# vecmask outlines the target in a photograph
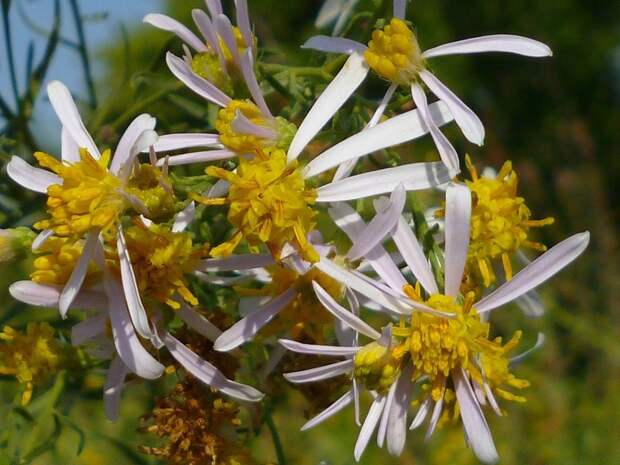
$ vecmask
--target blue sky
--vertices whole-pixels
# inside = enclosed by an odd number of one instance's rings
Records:
[[[141,20],[146,13],[160,11],[163,3],[159,0],[80,0],[79,4],[83,15],[95,15],[107,12],[107,17],[103,20],[86,22],[85,26],[88,46],[93,58],[98,48],[108,40],[118,37],[120,23],[124,24],[128,29],[141,26]],[[40,60],[45,46],[45,38],[32,31],[21,17],[18,7],[22,9],[35,24],[49,31],[53,17],[53,0],[13,0],[10,17],[18,85],[22,91],[24,87],[27,49],[31,40],[35,42],[35,63]],[[63,81],[78,98],[86,95],[81,63],[76,52],[66,47],[61,46],[54,58],[47,76],[47,81],[57,79]],[[49,104],[45,98],[40,98],[36,105],[33,126],[42,133],[37,140],[52,140],[59,139],[59,126]],[[4,34],[0,34],[0,92],[5,101],[14,104],[5,50]],[[62,12],[62,36],[75,40],[76,34],[68,0],[60,0]],[[97,66],[97,61],[93,59],[93,65]],[[97,68],[93,70],[96,75]]]

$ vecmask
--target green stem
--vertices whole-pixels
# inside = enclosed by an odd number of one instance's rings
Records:
[[[3,2],[3,23],[5,40],[5,44],[7,55],[11,85],[16,103],[19,106],[20,101],[15,69],[13,50],[12,39],[9,18],[8,19],[10,8],[10,2]]]
[[[270,431],[276,454],[278,463],[278,465],[286,465],[286,459],[280,437],[276,426],[273,419],[271,412],[271,406],[267,405],[264,416],[264,420],[268,427]]]
[[[92,75],[85,36],[78,4],[76,0],[70,0],[73,17],[76,27],[79,45],[79,52],[84,70],[85,78],[89,95],[90,105],[93,110],[97,107],[97,102],[93,77]]]

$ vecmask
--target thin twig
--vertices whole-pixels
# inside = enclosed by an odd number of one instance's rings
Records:
[[[9,19],[8,17],[10,9],[10,2],[3,1],[3,24],[5,40],[11,83],[14,96],[17,105],[19,105],[19,93],[17,83],[13,52],[12,41]]]
[[[268,405],[265,410],[264,419],[265,423],[268,427],[270,431],[276,455],[278,461],[278,465],[286,465],[286,459],[280,437],[276,426],[273,419],[270,406]]]
[[[94,81],[92,75],[90,63],[86,41],[79,8],[77,0],[70,0],[72,12],[76,27],[79,45],[79,50],[84,70],[85,78],[89,95],[89,101],[91,108],[95,109],[97,106],[97,100],[95,90]]]

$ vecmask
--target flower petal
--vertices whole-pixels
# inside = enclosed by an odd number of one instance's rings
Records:
[[[86,341],[101,335],[105,333],[109,319],[107,313],[102,313],[91,317],[90,317],[78,323],[71,328],[71,344],[74,346],[78,346],[82,344]]]
[[[294,299],[297,291],[293,288],[289,288],[284,292],[236,323],[230,328],[222,333],[214,343],[214,349],[218,351],[226,352],[236,348],[249,340],[279,312]]]
[[[412,97],[422,116],[440,155],[441,159],[448,168],[454,171],[459,171],[459,159],[455,149],[445,135],[439,129],[435,123],[429,111],[428,102],[424,91],[419,84],[412,84],[411,89]]]
[[[114,422],[118,420],[119,415],[121,395],[126,377],[128,373],[128,369],[122,361],[120,357],[116,356],[112,361],[108,369],[106,379],[103,390],[104,404],[104,408],[106,416],[110,421]]]
[[[223,70],[226,70],[226,64],[222,54],[219,42],[214,27],[210,18],[205,11],[198,9],[192,9],[192,17],[194,22],[205,39],[208,45],[217,55],[220,60],[220,64]]]
[[[413,163],[391,168],[386,168],[349,177],[319,187],[316,202],[337,202],[358,199],[393,192],[399,184],[403,185],[406,191],[425,190],[449,182],[456,173],[451,172],[442,162],[425,162],[421,163]]]
[[[407,0],[394,0],[393,5],[393,15],[395,18],[404,19],[406,15],[406,4]]]
[[[12,297],[19,301],[30,305],[37,306],[55,308],[59,307],[59,301],[62,289],[60,286],[48,285],[36,283],[32,281],[19,281],[9,285],[9,291]],[[81,290],[72,303],[70,308],[79,309],[105,309],[107,306],[107,298],[102,292]]]
[[[386,437],[390,414],[394,401],[394,397],[397,383],[395,381],[390,387],[387,396],[386,402],[383,410],[379,427],[377,434],[377,444],[379,448],[383,447]]]
[[[448,188],[446,193],[445,246],[445,295],[456,297],[459,293],[461,283],[469,246],[470,234],[471,204],[471,193],[468,187],[460,184],[453,183]]]
[[[185,231],[189,224],[193,222],[195,216],[196,210],[195,204],[192,200],[185,209],[175,215],[173,224],[172,228],[172,232],[178,233]]]
[[[430,396],[422,402],[408,430],[414,430],[421,426],[428,415],[430,408],[432,404],[432,400]]]
[[[364,230],[353,243],[346,257],[352,261],[356,260],[362,257],[384,241],[392,228],[396,225],[402,213],[406,200],[406,192],[403,185],[399,184],[393,192],[389,200],[385,199],[385,204],[381,210],[377,209],[377,205],[381,203],[377,200],[374,205],[377,213]]]
[[[86,129],[83,122],[76,105],[67,87],[59,81],[53,81],[47,85],[47,91],[50,102],[62,125],[67,131],[78,146],[78,147],[87,149],[92,156],[97,159],[100,157],[100,153],[95,144],[91,136]]]
[[[429,441],[436,428],[437,425],[443,411],[443,407],[444,399],[443,395],[438,401],[435,401],[431,416],[429,423],[429,426],[426,432],[425,437],[425,441]]]
[[[163,341],[170,353],[184,368],[203,383],[228,395],[244,401],[257,402],[261,400],[264,396],[261,392],[250,386],[241,384],[227,379],[215,366],[200,357],[184,345],[178,340],[168,333],[164,333]]]
[[[367,46],[363,44],[353,40],[340,37],[336,37],[321,35],[310,37],[302,46],[303,49],[311,49],[323,52],[345,54],[351,55],[357,53],[361,55],[366,51]]]
[[[438,288],[431,268],[422,248],[405,219],[401,216],[396,227],[392,233],[393,240],[409,268],[415,277],[426,291],[431,295],[439,293]]]
[[[146,131],[151,131],[155,129],[156,123],[156,119],[148,114],[142,114],[134,119],[125,131],[118,144],[113,157],[110,167],[110,172],[117,175],[125,164],[132,161],[132,149],[142,134]]]
[[[220,150],[209,150],[165,157],[158,160],[157,165],[160,167],[166,164],[169,166],[177,166],[191,164],[204,163],[229,159],[237,157],[239,154],[226,149]]]
[[[310,420],[302,426],[301,431],[305,431],[314,427],[328,419],[334,415],[338,413],[350,404],[353,400],[353,393],[350,389],[342,396],[319,414]]]
[[[38,168],[32,166],[21,158],[17,156],[12,156],[10,161],[6,166],[8,176],[14,181],[24,188],[40,193],[46,194],[49,186],[56,184],[62,185],[63,181],[59,176],[49,171]]]
[[[160,136],[157,142],[153,147],[155,152],[163,152],[189,148],[202,147],[221,147],[219,139],[219,134],[197,133],[179,133]]]
[[[168,51],[166,55],[166,61],[171,72],[189,88],[196,93],[207,100],[221,107],[226,107],[231,100],[228,96],[211,83],[193,72],[186,62]]]
[[[509,281],[505,283],[496,290],[474,305],[479,313],[487,312],[519,297],[541,284],[564,268],[582,254],[588,246],[590,237],[589,231],[574,235],[553,247],[535,260],[525,268],[518,273]]]
[[[394,401],[391,408],[387,428],[387,444],[388,452],[394,456],[400,456],[405,447],[407,428],[407,416],[409,409],[412,388],[411,375],[411,368],[407,367],[400,376],[398,380],[394,396]]]
[[[165,31],[171,32],[178,36],[182,41],[198,52],[207,52],[208,50],[205,44],[189,29],[178,21],[168,16],[161,14],[152,13],[145,16],[142,21]]]
[[[296,353],[316,355],[335,356],[351,356],[355,354],[359,351],[360,347],[349,347],[331,346],[310,344],[306,344],[291,340],[283,339],[279,339],[279,343],[284,347],[289,350]]]
[[[480,146],[484,144],[485,131],[484,127],[478,116],[456,95],[433,74],[423,69],[419,74],[422,80],[430,90],[435,95],[448,106],[462,132],[469,141]]]
[[[245,81],[247,85],[253,100],[262,112],[264,116],[272,118],[273,116],[268,107],[265,100],[256,76],[254,69],[253,54],[251,48],[247,48],[241,58],[241,70]]]
[[[220,0],[205,0],[206,5],[212,17],[214,17],[220,14],[223,14],[223,8]]]
[[[79,147],[72,137],[68,130],[63,126],[61,130],[61,158],[64,163],[68,163],[72,164],[80,161]]]
[[[214,341],[221,335],[222,331],[201,314],[186,305],[182,305],[180,309],[176,313],[179,317],[184,322],[191,328],[209,340]]]
[[[370,70],[361,54],[353,53],[340,71],[318,98],[304,119],[291,143],[288,153],[288,162],[296,160],[307,145],[348,99],[364,80]]]
[[[534,352],[540,349],[544,345],[545,341],[545,337],[544,333],[540,332],[537,335],[537,339],[535,345],[518,355],[510,359],[510,366],[512,367],[520,363]]]
[[[446,55],[497,52],[511,53],[533,57],[539,57],[552,56],[552,51],[548,46],[538,41],[528,38],[514,35],[498,34],[496,35],[490,35],[467,39],[441,45],[425,51],[422,57],[429,58]]]
[[[381,334],[366,323],[354,314],[338,304],[316,281],[313,281],[313,287],[318,298],[322,305],[339,320],[346,324],[353,329],[358,332],[365,335],[370,338],[376,340],[380,338]]]
[[[352,371],[354,363],[352,359],[342,361],[319,367],[301,371],[283,374],[284,378],[293,383],[300,384],[320,381],[336,377]]]
[[[32,243],[31,248],[32,251],[35,252],[39,249],[46,243],[48,239],[54,235],[54,231],[50,229],[48,229],[40,232],[37,236]]]
[[[464,370],[460,369],[452,378],[454,383],[456,396],[458,401],[464,428],[471,446],[478,459],[485,463],[496,463],[499,459],[498,454],[493,441],[490,430]]]
[[[80,291],[88,270],[88,266],[90,262],[95,249],[99,241],[99,232],[89,232],[80,256],[59,298],[59,311],[62,318],[66,318],[67,312]]]
[[[122,227],[119,223],[117,234],[117,249],[119,260],[122,284],[124,294],[132,321],[139,335],[146,339],[150,339],[153,335],[148,316],[143,304],[129,254]]]
[[[241,33],[245,43],[249,48],[253,48],[254,41],[251,29],[247,0],[235,0],[236,20],[237,26]]]
[[[264,267],[274,264],[274,260],[271,254],[241,254],[222,259],[207,259],[202,261],[199,269],[202,271],[215,272],[232,271],[245,270]]]
[[[228,17],[222,13],[218,15],[212,15],[213,23],[219,37],[223,40],[232,56],[233,61],[238,65],[241,65],[241,60],[236,40],[233,32],[232,25]]]
[[[419,111],[415,109],[404,113],[354,135],[327,150],[309,162],[305,169],[304,174],[306,178],[312,177],[338,166],[342,163],[377,151],[385,148],[395,146],[410,141],[428,134],[429,130]],[[436,125],[441,127],[454,119],[445,103],[440,101],[429,105],[429,111]]]
[[[386,402],[386,396],[378,396],[373,402],[365,419],[357,439],[354,450],[354,456],[356,461],[359,461],[377,427]]]

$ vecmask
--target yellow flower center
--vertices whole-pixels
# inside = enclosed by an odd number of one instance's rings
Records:
[[[220,135],[220,141],[231,150],[243,154],[253,154],[261,149],[272,147],[287,150],[296,130],[296,126],[280,116],[273,119],[267,119],[256,105],[248,100],[232,100],[227,107],[220,109],[215,126]],[[236,130],[233,123],[238,114],[242,115],[253,124],[259,127],[264,134],[247,133]]]
[[[15,376],[19,383],[25,384],[25,389],[22,395],[22,404],[25,405],[29,403],[35,385],[49,375],[54,373],[58,370],[61,359],[61,349],[54,336],[54,330],[48,323],[40,323],[32,322],[28,324],[25,332],[17,331],[6,325],[0,334],[0,338],[3,342],[0,346],[0,374]]]
[[[52,236],[36,251],[39,255],[33,262],[34,270],[30,276],[32,281],[40,284],[63,285],[67,283],[83,250],[83,241],[80,240],[74,241],[68,238]],[[96,266],[91,262],[89,266],[86,282],[88,283],[93,274],[97,272]]]
[[[376,342],[372,342],[361,349],[356,354],[354,360],[354,376],[359,380],[363,382],[367,389],[376,391],[382,394],[387,392],[400,373],[400,363],[402,358],[403,352],[397,348],[393,348],[382,345]]]
[[[84,149],[80,149],[80,161],[72,165],[64,164],[51,156],[41,152],[34,153],[36,158],[41,166],[50,169],[63,179],[63,183],[52,185],[48,188],[47,210],[51,218],[36,223],[35,228],[40,229],[52,229],[56,235],[63,237],[70,237],[77,238],[92,230],[100,230],[105,231],[111,228],[127,206],[126,200],[120,192],[121,182],[119,178],[111,174],[107,168],[110,158],[110,151],[105,151],[100,160],[95,159]]]
[[[403,20],[394,17],[385,28],[375,30],[372,35],[372,40],[368,43],[368,47],[364,54],[365,59],[370,68],[382,77],[396,84],[407,86],[416,81],[419,72],[427,67],[421,52],[415,33],[411,30]]]
[[[243,237],[253,249],[265,244],[276,259],[280,258],[281,251],[286,243],[291,243],[305,260],[315,262],[320,258],[305,236],[315,225],[314,220],[316,213],[311,206],[316,200],[316,191],[307,187],[296,162],[287,165],[286,153],[279,149],[266,149],[258,152],[253,159],[240,158],[236,172],[232,172],[216,167],[207,168],[207,174],[227,181],[230,185],[228,197],[223,199],[207,199],[195,197],[206,204],[229,204],[228,220],[239,230],[231,240],[213,249],[210,254],[215,257],[231,255]]]
[[[173,189],[166,175],[158,168],[150,164],[141,164],[134,169],[125,189],[127,193],[139,199],[148,211],[148,218],[154,221],[161,222],[168,221],[179,209],[173,191]]]
[[[495,178],[479,177],[475,167],[467,156],[466,163],[471,175],[471,180],[466,182],[472,193],[471,239],[468,255],[468,268],[470,272],[474,271],[480,275],[486,288],[491,286],[496,278],[493,269],[493,260],[501,258],[506,278],[511,279],[513,273],[509,257],[523,247],[541,251],[547,250],[544,245],[529,239],[529,229],[553,224],[554,218],[538,220],[531,219],[531,212],[523,198],[517,195],[518,177],[509,161],[505,163]]]
[[[290,288],[294,287],[296,291],[295,297],[262,332],[266,336],[288,334],[291,339],[326,343],[326,333],[333,325],[333,319],[318,300],[314,291],[312,284],[314,280],[335,299],[339,300],[343,293],[343,286],[337,281],[313,267],[305,273],[301,275],[287,267],[280,265],[274,265],[267,268],[272,279],[270,283],[261,289],[236,288],[241,295],[250,296],[269,296],[276,297]]]
[[[199,262],[208,252],[208,245],[198,248],[194,248],[191,234],[184,232],[173,232],[165,226],[157,225],[152,225],[148,228],[141,223],[136,222],[135,226],[128,227],[124,234],[140,294],[166,304],[174,309],[180,308],[179,297],[192,306],[198,305],[198,301],[189,289],[185,275],[194,271]]]

